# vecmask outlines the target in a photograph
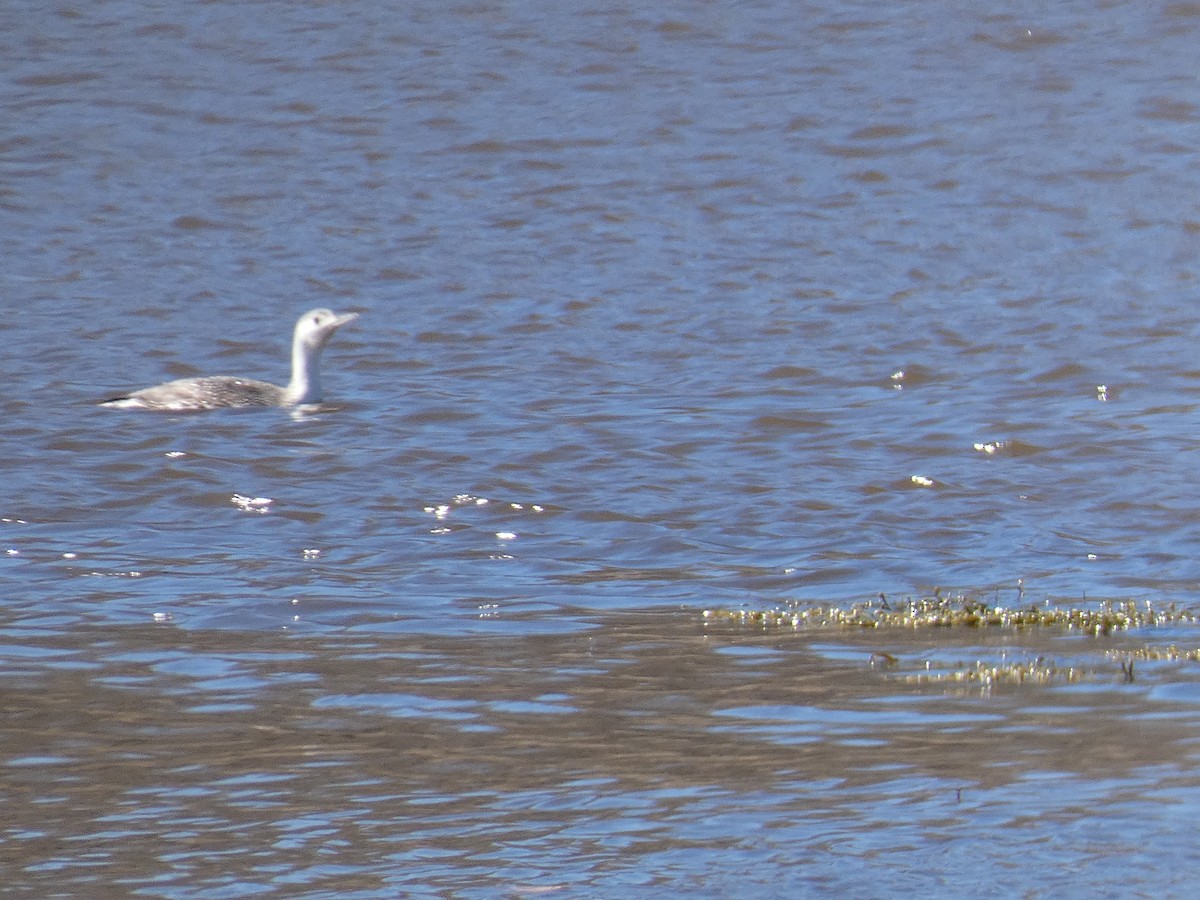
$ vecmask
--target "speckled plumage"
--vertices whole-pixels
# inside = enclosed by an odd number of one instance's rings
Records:
[[[288,385],[283,387],[257,380],[226,376],[215,376],[181,379],[154,386],[102,401],[101,406],[168,411],[198,411],[222,408],[251,407],[285,407],[319,402],[322,398],[319,365],[322,350],[337,329],[358,317],[353,313],[338,315],[327,309],[314,309],[301,316],[295,327],[292,351],[292,377]]]

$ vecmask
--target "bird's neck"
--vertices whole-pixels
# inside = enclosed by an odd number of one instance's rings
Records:
[[[292,372],[290,382],[285,392],[285,401],[289,406],[319,402],[322,394],[319,371],[319,363],[322,348],[310,348],[299,342],[295,342],[292,353]]]

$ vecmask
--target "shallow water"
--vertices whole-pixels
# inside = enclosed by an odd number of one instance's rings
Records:
[[[904,680],[941,655],[997,655],[993,638],[943,635],[923,649],[912,636],[894,631],[864,639],[699,626],[672,612],[576,618],[574,632],[433,636],[350,629],[329,638],[132,625],[47,635],[0,648],[6,672],[5,865],[7,883],[40,894],[65,886],[85,894],[108,885],[146,896],[220,897],[300,891],[371,896],[611,895],[623,891],[752,896],[833,892],[869,896],[931,891],[959,896],[995,896],[994,878],[1004,878],[1005,894],[1134,896],[1185,891],[1195,855],[1188,841],[1200,784],[1193,771],[1199,718],[1195,668],[1160,667],[1149,678],[1121,685],[1115,664],[1095,665],[1088,681],[1054,688],[934,688]],[[1089,663],[1091,638],[1003,637],[1005,658],[1056,651],[1061,662]],[[866,659],[885,646],[896,660],[883,670]]]
[[[115,1],[0,18],[0,241],[3,497],[0,501],[0,672],[8,717],[0,852],[15,889],[226,897],[253,891],[594,893],[977,892],[999,881],[1018,893],[1096,892],[1146,894],[1179,892],[1193,852],[1194,663],[1148,665],[1127,685],[1111,648],[1195,640],[1188,629],[1117,636],[795,633],[703,626],[702,609],[960,593],[1010,605],[1117,598],[1192,605],[1200,569],[1192,438],[1200,408],[1196,296],[1197,10],[1191,4],[1009,5],[1002,14],[958,4],[529,5],[227,4],[155,8]],[[325,351],[326,404],[318,411],[153,416],[94,407],[94,400],[170,378],[216,372],[282,381],[294,317],[314,305],[361,313]],[[1086,669],[1081,681],[987,691],[903,680],[923,667],[1005,660],[1010,653]]]

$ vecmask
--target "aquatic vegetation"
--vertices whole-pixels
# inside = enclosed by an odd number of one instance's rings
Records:
[[[1077,666],[1060,667],[1052,660],[1040,658],[1018,662],[993,664],[982,661],[959,665],[944,671],[927,671],[900,675],[900,681],[916,684],[934,683],[953,684],[975,684],[985,688],[1000,684],[1048,684],[1056,682],[1077,682],[1089,671]]]
[[[1074,633],[1099,637],[1139,629],[1168,626],[1184,627],[1200,625],[1200,610],[1135,601],[1106,601],[1076,606],[1040,605],[1009,607],[988,604],[973,598],[936,596],[894,603],[881,595],[878,599],[845,607],[828,604],[778,607],[769,609],[710,609],[703,612],[705,626],[751,627],[763,632],[772,629],[811,630],[849,630],[882,632],[887,629],[916,631],[1002,629],[1029,634],[1036,630],[1059,635]],[[1125,683],[1134,683],[1136,661],[1200,662],[1200,649],[1182,649],[1173,644],[1167,647],[1111,647],[1098,654],[1094,647],[1066,665],[1035,652],[1022,659],[1009,659],[1010,647],[997,660],[951,661],[932,658],[926,645],[917,658],[872,647],[868,664],[893,680],[911,684],[963,685],[986,691],[998,685],[1041,685],[1076,682],[1088,677],[1114,677]]]
[[[1107,601],[1095,605],[1062,607],[1055,605],[1016,607],[990,605],[975,599],[937,596],[893,604],[882,597],[878,599],[843,607],[834,605],[790,606],[761,610],[747,609],[708,609],[703,612],[704,621],[793,628],[984,628],[1058,628],[1096,634],[1108,634],[1115,631],[1152,626],[1195,624],[1200,621],[1200,611],[1171,604],[1159,607],[1149,602]]]
[[[1132,681],[1133,660],[1177,662],[1181,661],[1192,662],[1200,662],[1200,648],[1188,649],[1182,649],[1173,644],[1166,647],[1145,646],[1129,650],[1110,650],[1105,653],[1110,658],[1122,660],[1123,667],[1127,665],[1130,676],[1128,680]]]

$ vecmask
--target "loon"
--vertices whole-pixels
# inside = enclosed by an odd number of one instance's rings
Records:
[[[328,309],[318,308],[301,315],[295,327],[292,349],[292,371],[290,383],[285,387],[250,379],[226,376],[216,376],[180,379],[105,400],[99,405],[111,407],[171,411],[195,411],[237,407],[264,406],[287,407],[318,403],[323,398],[318,367],[322,350],[338,328],[358,318],[357,313],[337,314]]]

